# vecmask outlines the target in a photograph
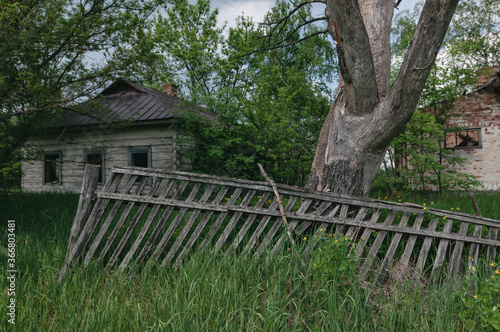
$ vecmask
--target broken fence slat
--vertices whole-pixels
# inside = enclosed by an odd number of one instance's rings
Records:
[[[464,245],[464,241],[456,241],[454,247],[453,252],[450,258],[449,268],[449,272],[448,277],[451,279],[455,279],[458,274],[462,260],[462,253]],[[463,236],[467,234],[469,223],[463,222],[460,227],[459,234]]]
[[[407,270],[409,266],[410,259],[412,255],[415,244],[417,239],[417,235],[410,235],[406,245],[405,250],[400,260],[399,264],[401,271],[401,275],[405,276]],[[423,214],[419,214],[416,218],[413,227],[415,230],[419,230],[421,226],[424,219],[424,215]]]
[[[377,274],[376,279],[376,283],[381,283],[388,274],[390,265],[398,247],[402,237],[403,233],[396,233],[393,238],[382,263]],[[410,218],[410,214],[408,212],[403,215],[400,222],[400,226],[406,226]]]
[[[211,218],[214,212],[212,211],[207,211],[199,223],[179,255],[176,261],[174,267],[178,268],[186,255],[199,237],[202,231],[205,227],[208,222]],[[219,191],[216,197],[211,204],[220,204],[224,198],[229,188],[225,187]]]
[[[360,279],[365,279],[369,271],[383,242],[388,231],[380,231],[377,236],[371,247],[369,252],[360,270],[360,274],[359,275]],[[397,214],[397,211],[391,211],[384,222],[384,225],[391,225],[393,221]]]
[[[93,196],[97,188],[100,166],[90,164],[86,164],[84,170],[82,189],[79,200],[78,207],[70,233],[66,255],[66,261],[68,258],[70,253],[83,229],[84,225],[90,214],[92,209],[92,202]]]
[[[444,264],[444,261],[446,256],[446,252],[448,248],[450,240],[444,239],[440,240],[435,260],[431,274],[431,279],[434,283],[439,281],[440,273]],[[444,227],[443,232],[447,233],[451,233],[453,225],[453,219],[447,219]]]
[[[418,260],[416,264],[416,265],[414,273],[414,279],[418,281],[421,275],[424,270],[425,265],[430,248],[434,238],[428,236],[424,240],[423,244],[421,248]],[[432,219],[428,228],[428,230],[433,231],[435,230],[438,224],[438,220],[439,219],[436,218]]]

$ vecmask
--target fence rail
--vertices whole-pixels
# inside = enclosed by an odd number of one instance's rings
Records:
[[[258,259],[267,249],[273,254],[288,241],[286,232],[282,230],[284,217],[293,242],[303,241],[305,237],[326,233],[347,238],[350,243],[356,243],[352,253],[359,261],[358,274],[360,278],[372,278],[381,283],[393,269],[416,278],[425,275],[436,281],[455,277],[477,263],[480,257],[489,261],[494,260],[499,246],[498,231],[500,221],[456,212],[439,210],[413,204],[405,204],[312,191],[285,185],[276,185],[280,200],[279,202],[269,183],[180,172],[129,167],[113,169],[102,191],[95,191],[95,167],[86,167],[83,192],[87,199],[80,199],[75,224],[84,226],[73,227],[65,264],[61,272],[62,278],[69,267],[79,260],[86,266],[93,262],[107,269],[123,270],[149,264],[178,267],[191,252],[208,250],[251,255]],[[94,204],[87,197],[93,191],[96,199]],[[280,212],[281,200],[284,207]]]

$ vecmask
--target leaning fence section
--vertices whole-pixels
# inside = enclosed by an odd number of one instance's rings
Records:
[[[296,244],[316,235],[342,236],[352,244],[351,256],[357,259],[359,277],[383,282],[387,275],[397,270],[399,274],[419,278],[424,275],[434,280],[453,278],[475,264],[481,256],[488,261],[494,260],[500,243],[498,236],[499,221],[465,214],[428,208],[423,206],[393,203],[365,198],[341,196],[282,185],[277,186],[279,198],[283,205],[282,212],[272,187],[267,183],[180,172],[129,167],[113,169],[103,189],[95,192],[95,201],[91,207],[79,206],[79,210],[88,210],[85,216],[77,212],[77,217],[85,221],[76,241],[69,244],[67,258],[61,274],[78,261],[85,265],[96,264],[108,270],[115,269],[121,271],[149,264],[177,267],[192,253],[208,250],[250,255],[257,259],[267,251],[273,254],[283,245],[291,245],[288,236],[283,230],[283,215],[288,220],[287,227],[292,235],[292,243]],[[311,250],[318,244],[313,242]]]

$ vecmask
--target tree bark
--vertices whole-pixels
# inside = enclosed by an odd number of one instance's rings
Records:
[[[390,88],[390,30],[394,7],[394,0],[327,0],[326,9],[330,34],[336,42],[341,76],[337,96],[321,130],[307,188],[351,195],[367,195],[392,139],[400,133],[413,114],[426,81],[459,0],[427,0],[424,6],[414,35],[394,84]]]

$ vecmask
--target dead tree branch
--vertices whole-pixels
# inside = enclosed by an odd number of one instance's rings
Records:
[[[258,163],[259,168],[262,175],[271,186],[275,195],[280,211],[285,229],[286,227],[287,234],[292,244],[294,243],[289,226],[287,220],[283,206],[276,186],[273,180],[269,178],[269,177],[265,171],[260,163]]]

